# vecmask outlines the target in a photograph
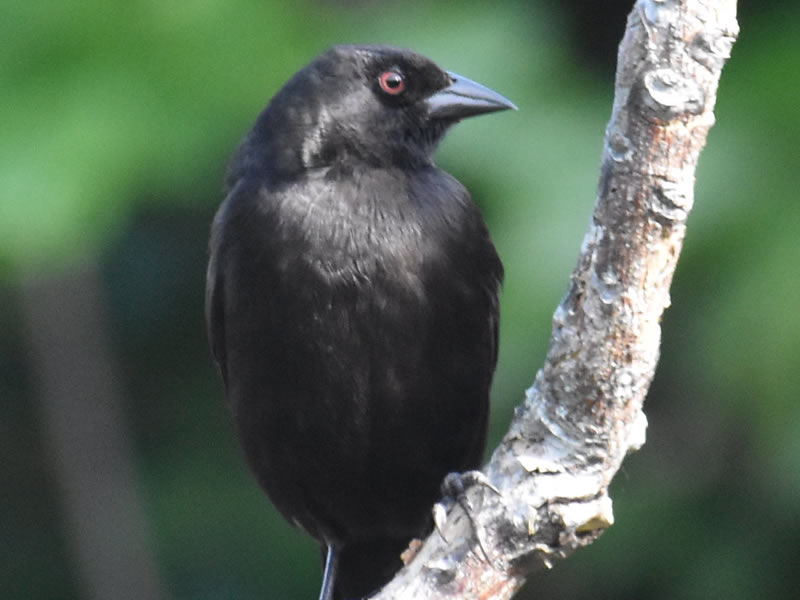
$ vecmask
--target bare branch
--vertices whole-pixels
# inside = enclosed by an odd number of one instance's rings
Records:
[[[488,562],[479,550],[468,519],[457,504],[451,511],[442,537],[435,531],[402,572],[376,598],[448,598],[492,600],[510,598],[531,574],[595,540],[614,520],[607,488],[626,454],[644,444],[646,421],[641,407],[655,370],[659,352],[661,315],[670,302],[669,287],[683,241],[687,216],[693,204],[694,175],[699,155],[714,120],[713,111],[720,74],[738,32],[735,0],[639,0],[629,15],[626,32],[619,49],[614,107],[606,133],[595,211],[565,297],[555,311],[550,349],[545,363],[485,471],[500,496],[481,485],[470,488],[468,496]]]

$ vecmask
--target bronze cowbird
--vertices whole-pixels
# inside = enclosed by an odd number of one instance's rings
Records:
[[[410,51],[382,46],[335,46],[292,77],[270,102],[233,156],[226,180],[226,195],[212,226],[206,296],[207,327],[214,356],[223,381],[236,431],[253,474],[283,516],[318,540],[327,554],[321,599],[359,598],[378,590],[403,565],[399,556],[410,540],[431,530],[431,509],[446,474],[477,468],[484,452],[491,381],[496,363],[498,331],[498,291],[504,273],[481,214],[460,182],[434,165],[432,155],[449,126],[464,118],[514,107],[507,99]]]

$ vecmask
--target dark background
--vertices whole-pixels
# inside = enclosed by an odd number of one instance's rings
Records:
[[[389,43],[411,47],[511,98],[521,109],[463,123],[451,133],[438,154],[439,163],[466,184],[482,207],[506,266],[499,366],[493,393],[492,440],[497,441],[546,353],[552,312],[563,293],[592,209],[603,134],[612,101],[614,61],[629,2],[257,2],[253,0],[26,2],[5,2],[0,20],[0,369],[0,596],[28,600],[105,598],[119,585],[132,598],[214,599],[315,598],[319,583],[318,551],[308,538],[282,521],[256,487],[237,451],[205,342],[202,309],[208,225],[218,203],[225,161],[266,101],[291,74],[333,43]],[[793,598],[800,583],[800,270],[800,152],[798,4],[750,1],[740,6],[741,34],[722,79],[713,128],[699,166],[695,204],[663,327],[662,359],[645,407],[649,420],[648,443],[627,461],[612,487],[617,523],[592,546],[531,581],[520,598]]]

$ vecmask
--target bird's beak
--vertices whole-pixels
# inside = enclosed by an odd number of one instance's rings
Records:
[[[468,117],[502,110],[511,109],[517,110],[516,106],[505,97],[490,89],[476,82],[455,73],[447,71],[451,79],[451,84],[427,98],[426,103],[430,116],[435,118],[459,120]]]

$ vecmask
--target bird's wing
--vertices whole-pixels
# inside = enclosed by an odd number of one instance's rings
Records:
[[[499,301],[498,290],[491,291],[491,308],[489,318],[489,325],[491,333],[491,362],[492,374],[496,368],[498,358],[499,346]]]
[[[223,382],[227,387],[226,349],[225,344],[225,318],[224,295],[224,284],[222,274],[218,268],[218,254],[212,243],[212,248],[207,273],[205,301],[205,313],[207,333],[214,360]]]
[[[228,383],[226,340],[226,310],[225,301],[226,297],[225,288],[224,265],[226,249],[226,241],[223,232],[226,222],[230,218],[231,206],[238,196],[242,194],[243,182],[239,180],[232,186],[228,185],[228,192],[213,221],[209,245],[209,262],[207,270],[205,301],[205,314],[207,333],[214,360],[226,388]]]

